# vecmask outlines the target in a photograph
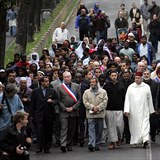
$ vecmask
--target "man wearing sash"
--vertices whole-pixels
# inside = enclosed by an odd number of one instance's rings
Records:
[[[81,98],[80,92],[79,85],[71,82],[72,77],[70,72],[66,71],[63,74],[63,83],[57,88],[57,92],[59,96],[60,115],[61,127],[61,136],[60,134],[61,150],[62,152],[66,152],[66,146],[68,151],[72,151],[72,146],[71,148],[72,141],[74,137],[76,128],[76,118],[78,115],[78,110],[80,103],[80,96]]]

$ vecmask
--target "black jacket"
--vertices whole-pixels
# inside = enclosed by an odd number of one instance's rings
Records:
[[[33,90],[31,97],[31,115],[33,118],[35,122],[40,122],[40,123],[45,121],[52,122],[54,118],[55,108],[54,108],[58,103],[58,98],[57,94],[55,90],[49,87],[46,90],[46,94],[44,97],[43,92],[41,87],[38,88]],[[47,101],[49,98],[53,100],[55,102],[51,103],[48,103]]]
[[[24,154],[20,155],[16,154],[16,147],[20,145],[23,147],[27,147],[26,140],[27,136],[25,132],[25,130],[21,130],[21,133],[17,132],[19,131],[17,130],[15,125],[14,125],[10,127],[3,132],[3,135],[1,135],[0,146],[0,150],[1,150],[8,153],[9,154],[9,158],[12,160],[27,160],[26,156]]]
[[[160,84],[151,79],[149,81],[145,81],[144,79],[144,82],[150,86],[152,96],[153,104],[155,110],[159,108],[159,96],[160,88],[159,90],[160,85],[159,87]]]
[[[110,81],[111,82],[106,83],[104,87],[102,88],[106,90],[108,97],[108,104],[106,108],[106,110],[110,110],[114,111],[123,110],[124,106],[125,93],[125,89],[124,85],[120,82],[116,82],[114,85],[114,83]]]

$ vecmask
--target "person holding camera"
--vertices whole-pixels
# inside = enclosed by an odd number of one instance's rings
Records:
[[[29,155],[28,148],[31,143],[31,138],[27,137],[25,130],[25,126],[26,127],[28,122],[28,118],[29,114],[25,112],[21,111],[17,111],[13,117],[13,125],[7,128],[4,132],[3,137],[1,137],[0,144],[0,150],[4,151],[1,153],[5,155],[1,156],[4,157],[4,156],[9,160],[29,160]]]

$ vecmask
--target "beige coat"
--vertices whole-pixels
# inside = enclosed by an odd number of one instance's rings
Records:
[[[96,94],[94,94],[91,88],[89,89],[88,89],[84,92],[83,97],[83,101],[84,105],[86,108],[86,116],[88,119],[91,118],[104,118],[105,116],[105,109],[107,106],[108,99],[107,92],[103,89],[99,88],[98,91],[98,93]],[[90,112],[94,106],[98,106],[100,108],[100,112],[99,112],[95,114],[90,113]]]

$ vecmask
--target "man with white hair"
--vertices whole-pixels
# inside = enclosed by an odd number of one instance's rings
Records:
[[[20,81],[19,85],[20,83],[18,94],[24,106],[24,108],[25,112],[30,113],[30,104],[31,98],[30,100],[32,91],[28,86],[27,88],[27,78],[26,77],[22,77],[21,76]]]
[[[72,151],[72,144],[76,129],[76,124],[77,126],[76,120],[78,116],[78,110],[81,100],[80,102],[81,97],[80,88],[78,84],[72,83],[72,77],[70,72],[66,71],[63,74],[63,83],[57,87],[57,93],[59,97],[60,116],[61,125],[61,129],[60,138],[61,148],[60,148],[62,152],[66,152],[66,146],[68,151]]]
[[[150,70],[146,69],[143,74],[143,82],[149,85],[150,87],[152,96],[153,104],[155,110],[158,114],[159,106],[159,83],[158,83],[152,79],[151,80],[151,75]],[[152,114],[150,117],[150,131],[151,139],[154,143],[155,141],[156,135],[156,131],[159,127],[159,116],[155,113],[156,114]]]
[[[137,67],[137,71],[139,72],[143,72],[145,68],[145,64],[141,61],[142,62],[138,62]]]
[[[52,39],[52,43],[58,44],[57,45],[58,48],[62,47],[63,41],[66,40],[70,40],[70,36],[69,32],[66,28],[66,26],[65,22],[61,22],[61,23],[60,27],[56,28],[53,34]]]

